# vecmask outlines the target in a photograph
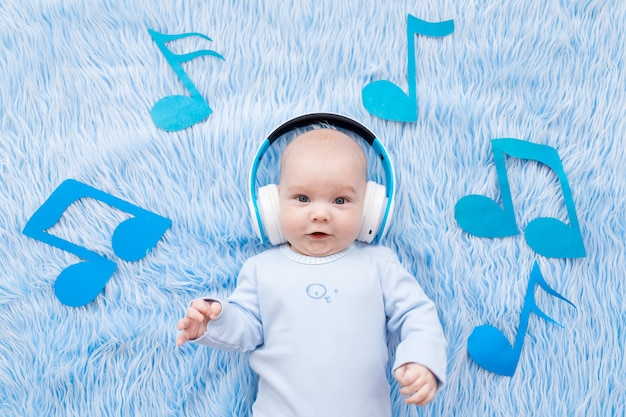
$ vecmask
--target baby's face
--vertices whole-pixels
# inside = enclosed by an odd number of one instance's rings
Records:
[[[363,200],[366,184],[366,161],[363,152],[353,139],[339,132],[327,129],[321,129],[308,132],[295,139],[284,152],[279,186],[280,202],[280,225],[285,237],[295,251],[308,256],[328,256],[345,249],[356,240],[361,226],[363,211]]]

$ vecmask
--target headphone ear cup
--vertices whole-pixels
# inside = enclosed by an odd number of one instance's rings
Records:
[[[380,232],[380,226],[386,209],[387,203],[386,191],[385,187],[372,181],[368,181],[366,187],[363,206],[363,217],[360,231],[357,240],[367,243],[371,243]]]
[[[257,192],[257,206],[261,222],[262,231],[263,230],[268,241],[273,245],[280,245],[286,241],[280,227],[279,208],[279,194],[277,184],[269,184],[259,188]]]

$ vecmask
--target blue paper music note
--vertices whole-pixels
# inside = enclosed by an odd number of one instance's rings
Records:
[[[543,277],[537,262],[535,261],[530,277],[522,311],[520,317],[520,322],[513,346],[499,329],[489,325],[477,326],[473,331],[468,340],[468,352],[470,356],[478,365],[491,372],[506,376],[512,376],[516,370],[520,357],[525,335],[527,331],[530,314],[534,313],[549,322],[561,327],[563,326],[546,315],[536,306],[534,296],[536,284],[549,294],[566,302],[575,308],[574,304],[548,286]]]
[[[150,34],[172,68],[192,96],[175,95],[164,97],[155,104],[151,111],[151,116],[155,124],[160,128],[167,131],[175,131],[187,128],[207,118],[213,112],[207,100],[203,98],[183,69],[181,64],[200,56],[213,56],[224,60],[222,56],[213,50],[202,50],[185,54],[175,54],[168,49],[165,43],[171,41],[193,36],[197,36],[210,41],[212,39],[204,35],[196,32],[171,35],[163,34],[149,29]]]
[[[558,154],[554,148],[517,139],[492,139],[492,146],[503,208],[490,198],[480,195],[469,195],[460,199],[455,206],[455,218],[462,229],[471,234],[481,237],[495,238],[515,235],[519,233],[516,221],[505,161],[505,154],[517,158],[541,162],[551,168],[559,179],[569,219],[569,225],[555,218],[541,217],[530,222],[525,229],[525,238],[529,246],[538,253],[546,257],[567,258],[585,257],[586,253],[578,221],[570,187]]]
[[[415,48],[414,43],[415,34],[419,34],[434,37],[444,37],[454,32],[454,20],[439,22],[428,22],[417,18],[409,14],[407,18],[408,74],[408,94],[395,84],[386,80],[378,80],[368,84],[362,89],[362,99],[364,107],[373,115],[383,119],[405,122],[417,122],[418,114],[416,86]]]
[[[122,221],[113,232],[112,247],[116,255],[127,261],[135,261],[145,257],[149,250],[153,248],[171,224],[170,220],[73,179],[69,179],[61,183],[57,188],[28,221],[23,230],[24,234],[31,237],[74,254],[85,260],[64,269],[57,278],[54,285],[55,294],[62,303],[71,306],[81,306],[90,302],[101,292],[116,269],[116,263],[86,248],[46,232],[53,227],[60,219],[69,206],[80,199],[89,197],[103,202],[135,216]]]

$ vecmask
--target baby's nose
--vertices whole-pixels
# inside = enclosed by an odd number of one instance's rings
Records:
[[[312,207],[311,214],[311,219],[314,221],[326,221],[330,220],[330,212],[326,206],[325,204],[317,204]]]

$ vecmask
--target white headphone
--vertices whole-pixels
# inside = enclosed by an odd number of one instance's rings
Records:
[[[385,148],[375,135],[362,125],[355,121],[344,116],[328,113],[314,113],[297,117],[286,122],[274,130],[261,144],[255,156],[250,170],[249,181],[250,205],[253,227],[257,235],[263,243],[269,242],[273,245],[277,245],[287,242],[280,228],[279,213],[279,200],[278,187],[275,183],[256,188],[256,178],[260,162],[267,149],[280,137],[293,130],[315,124],[324,124],[348,130],[356,134],[369,143],[377,156],[381,160],[385,174],[385,187],[373,181],[367,182],[364,200],[362,224],[357,240],[368,243],[380,241],[387,229],[394,205],[395,181],[393,166]]]

